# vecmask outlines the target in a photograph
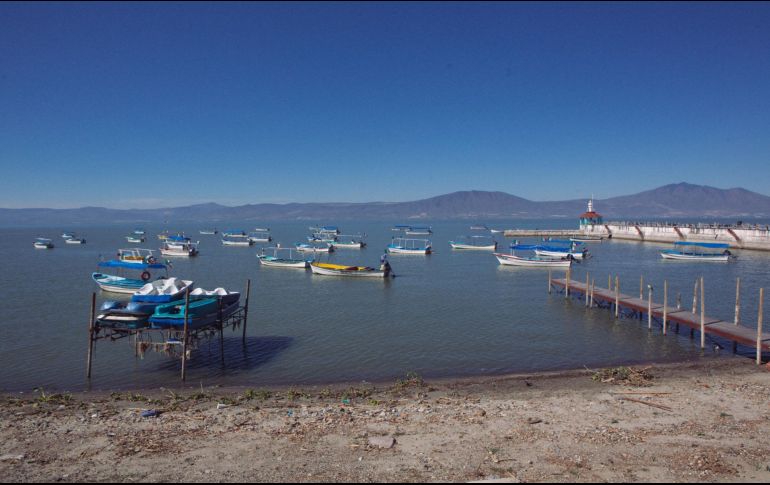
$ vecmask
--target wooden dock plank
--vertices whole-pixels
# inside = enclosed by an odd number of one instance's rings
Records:
[[[727,322],[717,318],[706,316],[704,320],[705,333],[710,334],[748,346],[756,349],[757,341],[757,330],[749,327],[737,326],[731,322]],[[668,307],[666,316],[669,324],[674,323],[681,324],[696,330],[700,330],[701,324],[701,317],[699,313],[693,313],[689,310],[679,309]],[[619,297],[619,306],[625,308],[646,313],[648,309],[649,301],[621,293]],[[594,301],[614,304],[616,299],[615,291],[604,288],[594,288]],[[569,288],[571,293],[585,294],[590,291],[590,286],[575,280],[569,280]],[[663,318],[663,305],[653,301],[652,306],[652,315],[656,318]],[[770,350],[770,333],[763,332],[761,339],[762,350]],[[567,287],[567,279],[552,279],[551,284],[555,286]]]

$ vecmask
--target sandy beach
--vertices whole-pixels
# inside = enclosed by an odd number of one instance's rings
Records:
[[[560,481],[770,481],[770,372],[745,358],[721,358],[692,363],[426,382],[418,376],[407,376],[390,385],[337,386],[325,388],[156,390],[143,392],[60,394],[4,394],[0,410],[0,473],[4,481],[287,481],[308,482],[331,481],[466,481],[499,479],[514,482]],[[157,416],[143,417],[151,409]]]

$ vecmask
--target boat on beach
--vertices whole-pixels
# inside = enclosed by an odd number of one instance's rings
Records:
[[[474,235],[476,236],[462,236],[453,241],[448,241],[452,249],[463,250],[496,251],[498,244],[491,236]]]
[[[261,264],[265,266],[298,269],[306,269],[313,260],[311,259],[303,259],[294,254],[298,250],[290,248],[273,247],[269,248],[263,248],[261,252],[257,257]]]
[[[388,253],[397,254],[403,254],[426,255],[431,254],[432,250],[432,246],[430,240],[426,239],[412,239],[408,238],[394,237],[390,245],[388,245],[386,249]]]
[[[689,261],[712,262],[728,262],[737,258],[729,251],[729,245],[724,243],[704,243],[679,241],[674,243],[674,249],[662,251],[661,258],[668,260]]]

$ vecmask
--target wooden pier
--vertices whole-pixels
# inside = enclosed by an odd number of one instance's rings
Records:
[[[621,293],[619,279],[615,276],[615,285],[612,289],[612,278],[608,278],[608,288],[600,288],[587,276],[585,283],[570,278],[570,272],[563,278],[553,278],[549,271],[548,293],[555,289],[569,298],[577,298],[584,302],[586,307],[612,309],[616,318],[628,316],[641,318],[647,314],[648,328],[652,329],[653,320],[661,323],[663,334],[667,334],[670,325],[675,324],[677,331],[681,325],[690,328],[692,333],[700,332],[701,348],[705,348],[707,334],[733,342],[733,351],[738,343],[756,350],[756,364],[762,364],[761,353],[770,350],[770,334],[763,332],[763,315],[764,289],[760,289],[759,312],[756,329],[740,325],[740,279],[737,284],[735,320],[731,322],[705,315],[705,294],[703,277],[696,283],[692,308],[682,308],[681,303],[673,307],[668,304],[668,284],[664,284],[664,303],[653,302],[653,287],[647,286],[647,298],[644,298],[643,278],[640,284],[640,297]],[[697,304],[700,295],[700,305]]]

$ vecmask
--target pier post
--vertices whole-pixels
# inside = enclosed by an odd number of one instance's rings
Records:
[[[552,271],[553,270],[549,269],[548,274],[548,294],[550,295],[552,292]]]
[[[757,329],[756,357],[756,364],[761,366],[762,360],[761,361],[762,354],[762,335],[763,319],[764,297],[764,288],[760,288],[760,294],[759,309]]]
[[[186,368],[187,356],[188,342],[189,326],[188,322],[189,310],[189,305],[190,291],[189,286],[186,290],[185,295],[184,320],[183,329],[182,355],[181,378],[182,382],[186,380]]]
[[[594,302],[595,284],[595,280],[596,279],[592,280],[591,288],[590,303],[590,307],[592,307],[594,306]]]
[[[681,292],[678,292],[677,295],[677,308],[678,312],[682,307],[682,303]]]
[[[222,308],[222,303],[223,303],[220,297],[218,300],[218,319],[219,323],[220,345],[221,362],[224,367],[224,322]]]
[[[616,274],[615,283],[615,318],[618,319],[619,317],[619,311],[620,289],[619,278]]]
[[[694,316],[695,315],[697,311],[697,295],[698,291],[699,281],[700,280],[696,279],[694,288],[692,312]]]
[[[701,338],[701,349],[705,349],[705,298],[704,279],[702,276],[700,280],[701,302],[700,300],[701,308],[700,322]]]
[[[648,330],[652,330],[652,317],[653,319],[652,310],[652,301],[653,289],[652,285],[648,285]]]
[[[585,303],[586,307],[589,307],[589,303],[590,293],[589,289],[590,287],[590,276],[587,272],[586,276],[585,297]]]
[[[608,291],[610,291],[611,292],[613,288],[612,287],[612,279],[611,275],[608,275],[608,287],[607,285]]]
[[[244,309],[243,331],[242,340],[243,345],[245,346],[247,341],[246,339],[247,331],[247,325],[249,305],[251,283],[251,279],[247,279],[246,301]]]
[[[570,266],[567,270],[566,275],[565,296],[565,300],[569,298],[570,283],[571,277],[571,267]]]
[[[639,299],[642,300],[644,299],[643,292],[644,277],[642,274],[640,277],[640,282]]]
[[[738,276],[736,286],[736,294],[735,313],[734,323],[737,327],[740,322],[740,293],[741,287],[740,278]]]
[[[668,289],[667,280],[664,280],[664,289],[663,312],[663,335],[667,335],[667,325],[668,303]]]
[[[93,291],[91,301],[91,306],[89,322],[89,342],[87,356],[87,378],[90,379],[92,370],[93,351],[94,341],[95,314],[96,298],[96,293]]]

